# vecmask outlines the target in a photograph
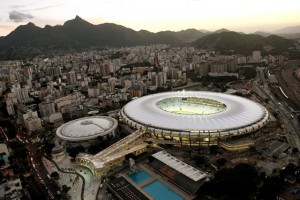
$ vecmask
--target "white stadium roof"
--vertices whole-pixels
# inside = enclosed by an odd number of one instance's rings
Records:
[[[77,119],[69,122],[62,125],[57,129],[56,134],[60,139],[68,141],[81,141],[86,140],[93,139],[99,136],[104,136],[114,131],[117,126],[118,123],[116,119],[110,117],[104,116],[94,116],[90,117],[86,117]]]
[[[207,173],[201,171],[187,164],[175,157],[164,151],[160,151],[152,155],[153,157],[167,165],[172,168],[191,179],[195,181],[198,181],[203,179],[207,177]]]
[[[252,131],[250,130],[255,130],[267,123],[269,119],[269,113],[263,106],[251,100],[241,97],[222,93],[218,93],[203,91],[185,91],[181,92],[168,92],[149,95],[133,100],[126,105],[121,112],[122,117],[130,124],[137,127],[145,127],[151,130],[170,132],[176,133],[177,132],[193,134],[193,133],[197,134],[199,131],[203,134],[230,134],[237,131],[243,133]],[[157,106],[157,102],[172,97],[176,98],[178,97],[183,98],[194,97],[202,99],[206,99],[215,100],[226,105],[225,109],[216,113],[206,114],[180,114],[166,111],[161,109]]]

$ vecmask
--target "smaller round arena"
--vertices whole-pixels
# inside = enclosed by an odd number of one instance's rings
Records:
[[[94,139],[100,136],[105,136],[109,134],[115,135],[114,134],[114,132],[118,124],[117,120],[113,118],[106,116],[94,116],[90,117],[86,117],[77,119],[64,124],[59,127],[56,131],[56,135],[62,140],[74,142]]]

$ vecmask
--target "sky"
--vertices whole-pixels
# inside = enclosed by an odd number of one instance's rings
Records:
[[[230,0],[130,0],[26,0],[0,0],[0,36],[6,36],[18,26],[31,22],[40,27],[47,25],[61,25],[68,20],[74,19],[76,15],[93,24],[112,23],[119,24],[138,31],[142,29],[154,32],[170,30],[174,32],[191,28],[213,31],[224,28],[234,31],[239,31],[247,33],[258,31],[266,31],[271,32],[289,26],[300,25],[300,0]]]

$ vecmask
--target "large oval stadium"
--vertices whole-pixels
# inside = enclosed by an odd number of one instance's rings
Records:
[[[225,138],[254,132],[264,126],[269,120],[269,113],[263,106],[251,100],[242,97],[220,93],[197,91],[192,91],[184,92],[171,92],[161,93],[145,96],[134,100],[128,103],[120,112],[121,117],[124,122],[137,129],[147,130],[148,136],[153,138],[167,140],[174,142],[179,142],[184,145],[214,144]]]

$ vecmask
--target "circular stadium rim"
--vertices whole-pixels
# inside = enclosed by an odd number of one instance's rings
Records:
[[[120,113],[124,121],[135,128],[139,128],[146,129],[153,132],[160,132],[176,134],[180,134],[197,135],[201,132],[201,135],[232,135],[243,134],[255,131],[265,125],[269,120],[269,113],[263,106],[251,100],[238,96],[221,93],[202,91],[183,91],[179,92],[166,92],[149,95],[133,100],[124,106]],[[211,99],[222,103],[226,105],[226,109],[223,111],[207,115],[196,115],[180,114],[164,111],[156,106],[157,102],[170,97],[177,97],[186,98],[191,97]]]

